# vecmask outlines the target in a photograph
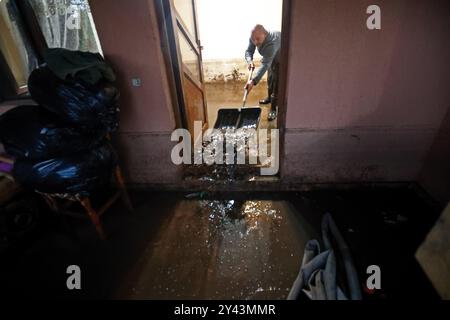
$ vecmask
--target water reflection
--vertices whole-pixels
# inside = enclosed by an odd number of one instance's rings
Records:
[[[152,243],[133,275],[131,298],[193,299],[285,299],[298,272],[304,243],[309,236],[302,230],[297,228],[297,215],[286,201],[234,200],[185,200],[180,202],[173,216],[162,226],[156,242]]]

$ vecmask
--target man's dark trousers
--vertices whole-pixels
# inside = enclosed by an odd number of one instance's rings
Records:
[[[278,104],[278,100],[279,78],[279,57],[280,53],[278,50],[278,52],[274,58],[274,59],[268,72],[268,93],[271,101],[272,111],[273,109],[274,111]]]

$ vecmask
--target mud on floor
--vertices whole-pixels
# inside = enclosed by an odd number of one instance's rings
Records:
[[[436,299],[437,294],[414,258],[415,252],[441,213],[410,188],[371,188],[359,187],[346,190],[329,190],[305,192],[265,193],[235,192],[183,194],[163,192],[133,192],[132,199],[137,213],[131,214],[119,203],[102,218],[109,239],[105,242],[100,241],[89,221],[66,219],[41,212],[46,217],[24,241],[0,256],[0,295],[11,297],[69,298],[182,299],[284,299],[298,272],[305,242],[313,238],[319,239],[320,219],[325,212],[331,213],[349,245],[363,286],[368,265],[380,265],[382,272],[382,290],[377,292],[364,292],[364,299],[391,299],[395,298]],[[66,267],[73,264],[79,265],[82,271],[82,290],[78,292],[68,291],[66,285]]]

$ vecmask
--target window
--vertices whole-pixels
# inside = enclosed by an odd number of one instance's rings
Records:
[[[11,74],[14,82],[13,86],[17,94],[19,94],[26,90],[28,76],[34,68],[38,65],[38,61],[30,41],[26,35],[25,28],[17,7],[13,0],[2,0],[0,3],[0,50],[3,60],[6,64],[8,69],[6,72]],[[5,69],[0,71],[4,73]]]
[[[87,0],[27,0],[30,4],[49,48],[63,48],[71,50],[89,51],[94,53],[101,52],[101,50],[91,12],[89,4]]]
[[[190,34],[195,38],[196,38],[195,26],[194,15],[194,8],[192,0],[174,0],[175,9],[176,9],[183,22],[186,26]]]
[[[27,87],[27,82],[29,75],[39,64],[38,58],[42,58],[44,48],[61,48],[98,53],[102,52],[88,1],[84,0],[0,0],[0,100],[13,99],[28,92]]]
[[[179,30],[179,42],[181,54],[182,61],[183,63],[191,73],[194,78],[199,81],[201,81],[200,74],[199,57],[189,44],[188,41],[185,36],[181,30]]]

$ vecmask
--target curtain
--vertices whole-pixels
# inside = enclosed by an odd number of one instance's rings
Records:
[[[73,50],[87,51],[96,53],[101,51],[92,17],[90,10],[89,4],[87,0],[28,0],[31,5],[46,40],[47,44],[50,48],[63,48]]]

